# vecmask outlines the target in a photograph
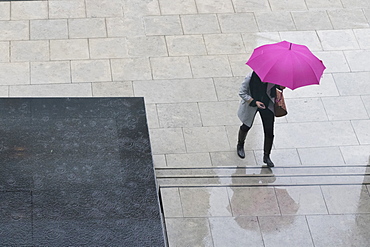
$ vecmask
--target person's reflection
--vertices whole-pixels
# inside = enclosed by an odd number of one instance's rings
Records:
[[[239,227],[250,231],[253,230],[258,231],[258,229],[250,228],[250,224],[243,224],[239,216],[281,216],[278,203],[284,203],[284,207],[290,208],[289,212],[293,214],[299,209],[299,204],[297,204],[284,187],[272,187],[277,179],[271,168],[267,167],[261,167],[258,175],[255,169],[236,169],[236,170],[232,177],[231,195],[230,203],[231,203],[232,212],[235,221],[239,226]],[[290,216],[290,219],[284,219],[284,225],[289,225],[294,222],[294,218]],[[252,173],[246,178],[241,178],[242,174],[247,174]],[[283,202],[279,202],[277,195],[281,198],[285,198]]]

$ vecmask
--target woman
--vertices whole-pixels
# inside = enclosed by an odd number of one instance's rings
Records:
[[[257,111],[259,112],[262,120],[264,132],[264,151],[263,162],[267,164],[268,167],[274,167],[274,163],[270,160],[270,155],[273,143],[274,135],[274,120],[275,122],[274,108],[276,92],[276,87],[283,89],[285,88],[274,84],[262,82],[258,75],[254,71],[244,79],[240,89],[239,94],[242,99],[238,111],[238,116],[243,124],[240,127],[238,136],[237,153],[240,158],[245,158],[244,144],[247,134],[253,123]]]

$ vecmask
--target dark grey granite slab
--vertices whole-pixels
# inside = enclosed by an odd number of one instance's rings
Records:
[[[152,162],[150,144],[143,98],[2,98],[0,102],[0,246],[165,246],[160,209]]]

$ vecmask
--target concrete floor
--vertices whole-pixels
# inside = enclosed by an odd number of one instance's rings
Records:
[[[369,167],[370,141],[370,2],[366,0],[109,0],[47,0],[49,1],[0,2],[0,97],[51,97],[132,96],[145,98],[154,161],[163,201],[170,246],[369,246],[370,202],[368,171]],[[325,64],[327,68],[319,86],[311,86],[284,93],[289,113],[285,118],[276,119],[274,148],[271,156],[277,166],[271,170],[262,167],[262,152],[263,132],[258,118],[247,139],[245,160],[238,159],[235,152],[238,128],[240,124],[236,114],[239,102],[238,90],[243,78],[250,70],[245,63],[256,46],[282,40],[307,45]]]

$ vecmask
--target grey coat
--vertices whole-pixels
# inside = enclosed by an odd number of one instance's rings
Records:
[[[251,93],[249,85],[251,79],[252,73],[251,73],[247,75],[243,81],[239,91],[239,95],[241,98],[241,100],[238,111],[238,116],[241,121],[241,122],[250,127],[252,126],[254,119],[258,109],[256,106],[251,106],[249,105],[250,103],[253,99],[251,95]],[[270,103],[268,107],[268,109],[274,112],[274,106],[275,98],[270,97],[270,93],[271,89],[276,85],[269,83],[268,82],[267,91],[267,95],[268,95],[270,99]]]

